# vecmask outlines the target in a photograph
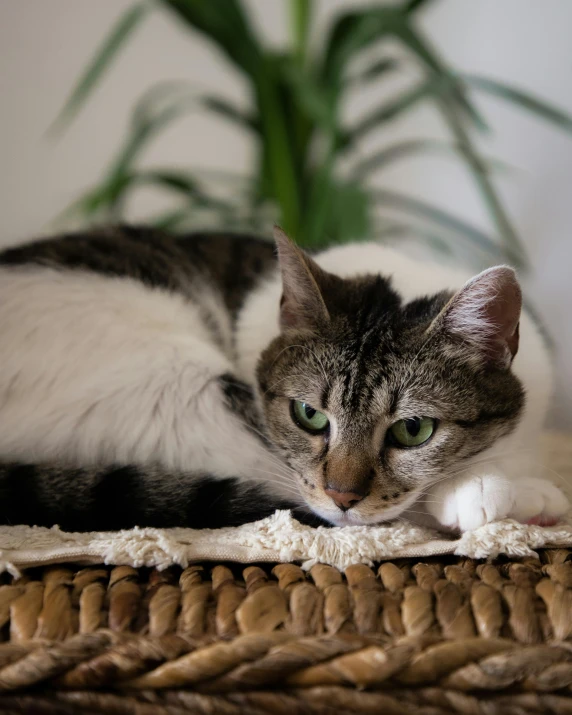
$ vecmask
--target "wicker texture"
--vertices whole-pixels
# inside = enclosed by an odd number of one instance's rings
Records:
[[[71,569],[58,566],[32,570],[19,580],[0,585],[0,623],[5,641],[0,645],[0,712],[174,714],[186,712],[209,713],[430,713],[572,713],[572,550],[541,551],[540,560],[506,561],[489,564],[450,557],[420,562],[385,562],[375,571],[363,565],[352,566],[343,574],[329,566],[317,565],[307,574],[291,563],[262,568],[218,565],[157,572],[124,567]]]

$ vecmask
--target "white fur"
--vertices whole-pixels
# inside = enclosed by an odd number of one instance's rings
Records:
[[[225,408],[217,376],[233,371],[252,383],[259,354],[279,332],[278,308],[281,289],[279,275],[260,285],[249,297],[239,317],[235,362],[227,323],[220,317],[224,348],[217,347],[197,308],[185,298],[129,280],[39,267],[0,269],[0,454],[3,460],[37,461],[56,460],[85,465],[103,461],[147,463],[155,461],[169,468],[203,471],[220,476],[241,476],[275,480],[277,489],[293,497],[285,470]],[[521,465],[509,455],[533,448],[541,430],[552,388],[548,354],[534,323],[524,315],[521,326],[521,345],[513,368],[527,389],[527,406],[517,430],[480,457],[497,458],[502,468],[493,478],[503,485],[495,492],[494,484],[480,491],[483,504],[522,476],[533,477],[539,472],[533,456],[527,463],[530,474],[523,474]],[[395,288],[407,299],[460,287],[469,276],[442,266],[430,266],[376,244],[359,244],[331,249],[320,256],[317,262],[325,269],[343,276],[376,271],[392,275]],[[466,524],[463,499],[458,498],[445,514],[433,509],[441,523]],[[214,292],[208,299],[222,317],[224,312]],[[508,506],[494,510],[495,519],[506,515]],[[464,493],[465,480],[449,487]],[[550,508],[557,511],[563,505],[553,498]],[[479,508],[474,499],[466,509]]]
[[[465,475],[456,479],[454,490],[447,481],[438,485],[429,493],[432,501],[430,512],[442,526],[467,531],[480,527],[487,523],[508,517],[524,523],[537,516],[548,522],[561,516],[568,510],[568,504],[560,489],[548,480],[525,476],[519,479],[507,478],[502,469],[491,473],[489,464],[489,470],[482,474],[470,471]]]
[[[260,443],[225,407],[217,377],[234,369],[231,360],[215,344],[196,307],[179,295],[145,287],[136,281],[84,273],[27,267],[0,271],[0,452],[3,460],[26,461],[56,460],[85,466],[99,462],[138,463],[156,462],[172,469],[188,469],[218,476],[252,476],[266,479],[277,467]]]

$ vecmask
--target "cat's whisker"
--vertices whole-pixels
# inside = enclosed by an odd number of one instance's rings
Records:
[[[502,453],[497,453],[496,455],[480,459],[476,459],[466,463],[460,469],[449,472],[436,480],[432,480],[430,484],[435,484],[439,482],[459,475],[470,470],[472,468],[476,466],[481,466],[488,463],[500,462],[504,460],[519,454],[521,450],[514,450],[514,451]]]
[[[405,508],[403,513],[416,514],[422,515],[425,516],[430,516],[426,513],[428,512],[420,511],[418,511],[407,508],[406,510]],[[405,518],[403,517],[396,517],[399,518]]]
[[[434,503],[443,504],[444,500],[436,498],[434,501],[429,501],[423,498],[428,495],[435,496],[429,492],[431,491],[427,491],[425,492],[421,492],[418,497],[418,499],[413,503],[423,503],[425,504],[430,503]]]
[[[287,475],[292,471],[287,465],[274,454],[270,450],[266,450],[265,457],[276,469],[284,470]],[[253,426],[249,425],[246,427],[254,433],[259,435],[264,440],[268,439],[264,433]],[[244,424],[237,418],[235,418],[236,427],[244,427]],[[227,434],[231,436],[228,430],[223,430],[223,434]]]
[[[264,469],[266,464],[268,464],[268,466],[289,476],[297,476],[297,472],[288,465],[282,461],[276,458],[272,455],[264,455],[269,457],[263,461],[262,460],[258,463],[262,466],[256,467],[258,469]]]
[[[283,475],[267,470],[256,470],[265,477],[267,477],[269,481],[273,478],[272,481],[285,485],[291,486],[292,488],[297,487],[296,483],[294,481],[287,478]]]
[[[296,472],[283,462],[276,461],[272,459],[268,459],[266,465],[263,461],[259,462],[259,466],[254,469],[265,469],[267,466],[278,471],[291,476],[296,476]]]
[[[249,471],[253,472],[257,472],[261,474],[272,476],[279,478],[283,483],[288,483],[294,485],[297,483],[296,480],[289,475],[283,473],[275,472],[271,470],[264,468],[259,468],[251,467]]]
[[[494,462],[497,461],[501,462],[509,458],[513,458],[521,456],[524,452],[531,453],[539,452],[537,448],[518,447],[517,449],[497,453],[491,456],[475,459],[469,457],[470,461],[465,462],[461,468],[447,474],[444,478],[447,478],[461,474],[472,467]],[[527,457],[527,462],[532,461],[542,466],[542,463],[535,460],[531,460]]]
[[[421,526],[421,525],[404,516],[399,515],[385,522],[381,522],[385,525],[395,522],[403,523],[409,526],[413,524],[417,526]],[[417,513],[415,512],[409,512],[412,513]],[[421,512],[418,513],[422,514]]]
[[[572,481],[569,479],[567,479],[554,469],[540,462],[533,460],[536,465],[549,472],[560,479],[567,486],[572,488]]]
[[[273,479],[271,475],[268,478],[268,483],[272,483],[281,488],[287,489],[293,493],[300,495],[301,493],[297,486],[289,483],[278,480]]]
[[[278,483],[273,484],[273,489],[276,490],[276,493],[280,493],[289,494],[293,498],[299,501],[304,498],[303,497],[300,492],[300,491],[290,486]]]
[[[481,459],[474,460],[469,464],[464,465],[462,469],[451,472],[431,481],[419,494],[418,499],[423,501],[424,504],[435,503],[442,503],[442,501],[431,501],[424,498],[424,496],[431,493],[431,490],[435,485],[454,478],[466,473],[468,477],[479,476],[470,470],[475,467],[482,467],[487,464],[502,463],[506,459],[514,459],[515,456],[520,456],[522,452],[533,452],[537,450],[524,448],[497,454],[493,456]],[[571,480],[566,478],[556,470],[537,460],[527,458],[527,462],[531,462],[536,465],[542,470],[546,470],[560,480],[562,485],[570,489],[572,486]],[[431,494],[432,497],[436,496]]]
[[[299,490],[289,485],[280,483],[276,483],[275,486],[280,489],[280,490],[291,494],[299,500],[303,498]]]
[[[297,502],[299,502],[304,498],[299,494],[301,493],[291,490],[286,489],[288,488],[280,487],[281,491],[292,496],[289,498],[291,498]]]

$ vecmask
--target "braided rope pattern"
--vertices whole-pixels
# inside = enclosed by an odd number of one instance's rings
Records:
[[[32,570],[19,579],[0,585],[0,712],[176,714],[180,712],[215,713],[326,713],[331,712],[398,713],[572,713],[572,550],[544,550],[538,559],[485,563],[450,557],[415,563],[410,560],[383,563],[375,572],[362,564],[349,567],[344,574],[329,566],[317,565],[307,574],[292,563],[269,568],[216,565],[158,572],[125,567],[76,569],[53,566]]]

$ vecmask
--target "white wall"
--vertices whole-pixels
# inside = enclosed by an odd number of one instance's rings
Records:
[[[44,136],[79,72],[114,19],[131,3],[125,0],[0,0],[0,246],[46,231],[57,213],[100,176],[122,137],[133,101],[153,82],[168,78],[188,78],[200,86],[215,89],[239,101],[245,97],[242,81],[209,45],[176,25],[169,15],[158,13],[145,23],[71,129],[57,142]],[[559,388],[554,402],[557,425],[572,427],[572,238],[572,138],[491,98],[477,98],[496,132],[482,147],[522,170],[499,181],[500,191],[533,260],[533,273],[527,281],[529,294],[558,344]],[[424,16],[422,23],[443,55],[461,69],[503,79],[529,89],[572,112],[572,50],[570,44],[571,0],[440,0]],[[251,152],[248,141],[231,127],[197,113],[169,130],[145,156],[148,164],[183,165],[246,170]],[[465,171],[448,160],[428,159],[405,162],[384,177],[382,184],[430,199],[485,227],[488,221]],[[283,42],[286,34],[286,3],[281,0],[248,0],[257,22],[270,42]],[[436,117],[425,108],[389,131],[383,141],[404,137],[441,135]],[[320,35],[329,15],[349,2],[323,0],[319,5],[316,35]],[[136,215],[145,215],[161,201],[156,195],[145,195],[136,205]],[[379,98],[371,93],[348,107],[350,119]]]

